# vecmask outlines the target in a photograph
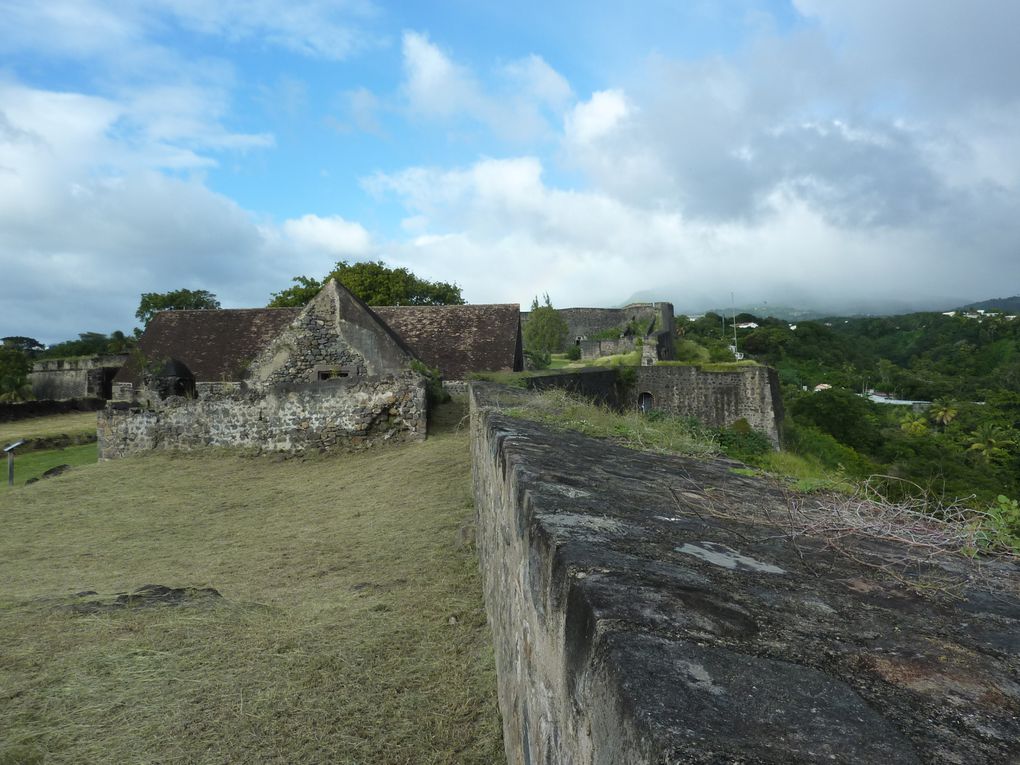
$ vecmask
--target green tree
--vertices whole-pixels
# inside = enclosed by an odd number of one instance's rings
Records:
[[[835,438],[840,442],[855,449],[867,452],[873,449],[880,440],[880,434],[877,426],[874,405],[865,399],[845,389],[833,388],[828,390],[823,390],[801,398],[795,402],[791,408],[792,415],[799,421],[812,424]]]
[[[295,277],[293,286],[272,295],[269,307],[299,307],[310,301],[330,278],[334,278],[356,296],[369,305],[458,305],[464,303],[459,286],[444,282],[433,282],[418,277],[405,268],[390,268],[381,261],[350,263],[339,261],[331,273],[320,281],[304,276]]]
[[[537,296],[533,300],[527,321],[523,328],[523,335],[524,345],[527,352],[542,354],[560,352],[566,342],[569,330],[566,320],[552,305],[548,293],[544,297],[544,305],[540,305]]]
[[[929,411],[929,416],[934,423],[940,426],[940,429],[944,432],[946,428],[958,415],[958,406],[953,402],[944,398],[940,398],[933,402],[932,406]]]
[[[220,309],[220,303],[214,294],[206,290],[189,290],[184,288],[164,293],[143,293],[135,315],[146,328],[154,315],[160,311],[177,310]]]
[[[10,402],[31,399],[31,388],[28,382],[28,376],[32,368],[32,361],[28,354],[21,349],[4,345],[0,347],[0,401]]]
[[[991,423],[982,423],[971,436],[970,450],[980,457],[983,462],[987,464],[1001,461],[1008,456],[1007,446],[1013,443],[1004,429]]]
[[[14,348],[22,351],[30,355],[34,354],[35,352],[43,350],[45,346],[34,338],[22,336],[9,336],[0,339],[0,344],[6,348]]]

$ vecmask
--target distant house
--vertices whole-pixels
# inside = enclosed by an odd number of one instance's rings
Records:
[[[814,392],[818,392],[832,389],[832,385],[825,383],[821,383],[814,386]]]

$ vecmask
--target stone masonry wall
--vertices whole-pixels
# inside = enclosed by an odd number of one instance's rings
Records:
[[[111,379],[113,374],[125,361],[127,357],[122,355],[87,358],[63,359],[45,359],[34,362],[29,378],[34,396],[38,399],[48,399],[55,400],[90,397],[102,397],[104,378]]]
[[[585,360],[593,360],[604,356],[629,353],[636,348],[636,338],[631,336],[607,340],[582,340],[579,344],[581,351],[581,358]]]
[[[790,499],[789,490],[764,480],[733,474],[729,462],[688,459],[633,450],[503,415],[499,409],[530,393],[488,384],[471,384],[471,442],[478,545],[487,615],[493,634],[498,693],[508,765],[766,765],[822,763],[829,765],[988,765],[1020,761],[1020,566],[1003,560],[973,561],[961,555],[931,556],[931,551],[841,532],[836,547],[803,523],[831,510],[819,494]]]
[[[586,338],[601,331],[622,326],[633,320],[650,323],[653,318],[659,317],[659,329],[672,332],[674,315],[672,304],[664,302],[631,304],[622,308],[567,308],[558,310],[559,314],[565,319],[568,325],[568,343],[572,343],[578,338]],[[522,312],[522,324],[526,324],[529,312]]]
[[[693,366],[658,365],[637,368],[635,381],[630,390],[631,398],[627,405],[637,407],[641,393],[650,393],[653,400],[652,408],[695,419],[709,427],[725,428],[744,418],[751,427],[767,435],[775,445],[779,445],[779,425],[782,419],[782,406],[779,397],[779,384],[775,372],[767,367],[757,366],[722,372],[706,371]]]
[[[211,446],[249,448],[265,451],[297,452],[362,447],[386,441],[423,440],[426,434],[426,406],[424,381],[420,375],[410,373],[403,375],[341,379],[263,390],[250,388],[227,391],[197,399],[177,397],[152,401],[149,407],[113,402],[99,414],[98,433],[100,459],[110,459],[152,449],[187,450]]]
[[[367,364],[364,356],[353,349],[348,342],[338,336],[335,327],[335,307],[330,304],[326,296],[322,296],[309,305],[309,310],[290,326],[264,356],[277,353],[286,359],[272,367],[259,382],[267,387],[291,383],[310,382],[315,380],[317,370],[337,369],[343,371],[349,377],[364,376],[367,372]],[[272,363],[269,358],[259,358],[252,364],[255,368]]]

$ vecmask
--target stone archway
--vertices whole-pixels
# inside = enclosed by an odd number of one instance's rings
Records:
[[[640,412],[646,414],[654,409],[654,398],[650,392],[641,392],[638,398],[638,407]]]

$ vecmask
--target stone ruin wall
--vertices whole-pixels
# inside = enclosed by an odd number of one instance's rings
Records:
[[[764,480],[732,474],[730,462],[688,459],[633,450],[506,416],[500,410],[531,393],[475,382],[471,386],[471,443],[478,546],[487,616],[492,632],[507,763],[537,765],[650,765],[744,763],[862,765],[996,765],[1020,760],[1020,567],[993,559],[978,565],[961,555],[934,564],[926,551],[842,536],[852,556],[808,533],[790,537],[778,523],[810,498],[791,503],[788,491]],[[950,582],[944,598],[930,589],[934,582]]]
[[[341,379],[264,389],[239,386],[206,394],[196,399],[177,397],[150,401],[148,407],[125,402],[112,404],[98,414],[99,459],[113,459],[148,450],[190,450],[208,447],[226,447],[285,452],[362,448],[380,443],[425,440],[427,411],[424,379],[413,372],[399,375]]]
[[[652,408],[697,420],[707,427],[726,428],[743,418],[754,430],[764,433],[777,448],[780,442],[780,426],[783,416],[778,377],[773,369],[762,366],[751,366],[724,372],[706,371],[694,366],[663,365],[637,367],[635,382],[630,386],[628,407],[638,408],[641,393],[650,393],[653,399]]]
[[[654,318],[659,317],[658,330],[667,330],[672,333],[674,328],[674,313],[672,304],[667,302],[631,304],[622,308],[573,308],[557,309],[559,314],[566,320],[568,327],[568,343],[573,343],[578,338],[587,338],[601,331],[623,326],[633,319],[648,324]],[[528,321],[528,312],[521,312],[522,326]]]
[[[105,388],[116,372],[126,361],[127,355],[110,355],[87,358],[61,359],[45,359],[34,362],[29,378],[34,397],[41,400],[58,400],[93,397],[105,398],[104,394]]]

